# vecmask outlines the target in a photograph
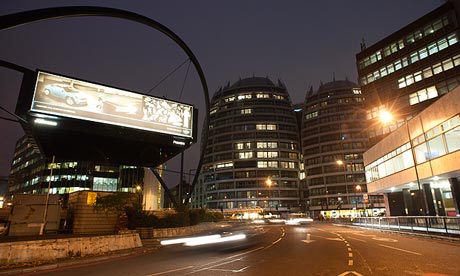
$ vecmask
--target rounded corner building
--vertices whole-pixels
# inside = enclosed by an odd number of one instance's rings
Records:
[[[366,150],[368,142],[365,121],[365,112],[363,108],[364,99],[358,85],[348,80],[335,80],[325,84],[321,84],[316,93],[312,89],[305,95],[304,112],[302,124],[302,148],[306,177],[306,182],[309,198],[309,209],[315,217],[320,214],[326,217],[358,216],[373,215],[373,213],[382,211],[383,201],[381,195],[369,195],[366,199],[367,193],[363,162],[363,154]]]
[[[220,209],[224,211],[256,209],[268,212],[294,212],[299,210],[299,153],[300,147],[298,127],[290,98],[285,86],[280,80],[276,86],[270,79],[263,77],[252,77],[239,80],[233,84],[228,83],[225,87],[218,90],[212,98],[209,119],[208,140],[201,175],[201,207],[212,209]]]

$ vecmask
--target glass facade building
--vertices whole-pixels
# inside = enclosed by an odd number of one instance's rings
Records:
[[[144,179],[145,173],[144,168],[133,166],[115,166],[107,164],[98,164],[88,161],[61,161],[57,156],[55,161],[51,160],[45,160],[38,148],[29,140],[26,135],[17,141],[8,182],[8,188],[7,195],[12,196],[19,193],[24,194],[44,194],[48,193],[48,185],[50,188],[49,193],[63,195],[63,199],[69,194],[73,192],[85,190],[109,192],[140,192],[135,188],[138,186],[144,187]]]
[[[209,120],[209,130],[208,141],[202,170],[200,184],[195,188],[194,197],[194,206],[212,209],[232,210],[241,209],[258,209],[268,211],[299,211],[299,135],[296,119],[286,87],[279,81],[277,85],[267,78],[252,77],[240,80],[217,91],[212,98]]]
[[[458,105],[460,98],[460,87],[458,87],[435,102],[400,128],[386,137],[364,154],[365,168],[369,191],[374,192],[385,193],[387,199],[387,208],[390,215],[404,215],[457,216],[460,212],[460,167],[458,162],[460,154],[460,116]]]

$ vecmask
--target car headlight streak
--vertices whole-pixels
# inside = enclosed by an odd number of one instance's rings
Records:
[[[214,234],[216,235],[211,235],[195,237],[164,240],[160,242],[162,246],[163,245],[182,244],[186,246],[194,246],[212,244],[216,243],[220,243],[232,241],[241,240],[246,238],[246,234],[241,234],[226,236],[223,237],[219,234]]]

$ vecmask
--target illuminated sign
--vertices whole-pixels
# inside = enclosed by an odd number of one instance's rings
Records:
[[[118,89],[39,71],[37,77],[34,93],[30,110],[35,112],[72,118],[133,128],[191,138],[193,134],[193,106]]]

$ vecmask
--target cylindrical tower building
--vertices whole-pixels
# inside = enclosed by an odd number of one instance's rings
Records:
[[[296,120],[291,101],[285,86],[279,80],[277,85],[267,78],[257,77],[241,79],[232,85],[229,84],[215,93],[212,99],[209,120],[209,135],[201,177],[202,183],[202,191],[205,195],[202,206],[210,209],[235,210],[260,208],[270,213],[294,211],[299,211],[299,158],[300,142],[296,124]]]
[[[340,216],[358,216],[371,215],[373,208],[383,205],[381,196],[368,197],[365,179],[362,155],[367,146],[367,138],[365,124],[365,112],[362,107],[364,99],[358,85],[347,80],[335,81],[320,86],[315,94],[312,89],[306,94],[302,127],[302,149],[306,174],[306,186],[309,196],[309,210],[316,216],[321,216],[336,218]]]

